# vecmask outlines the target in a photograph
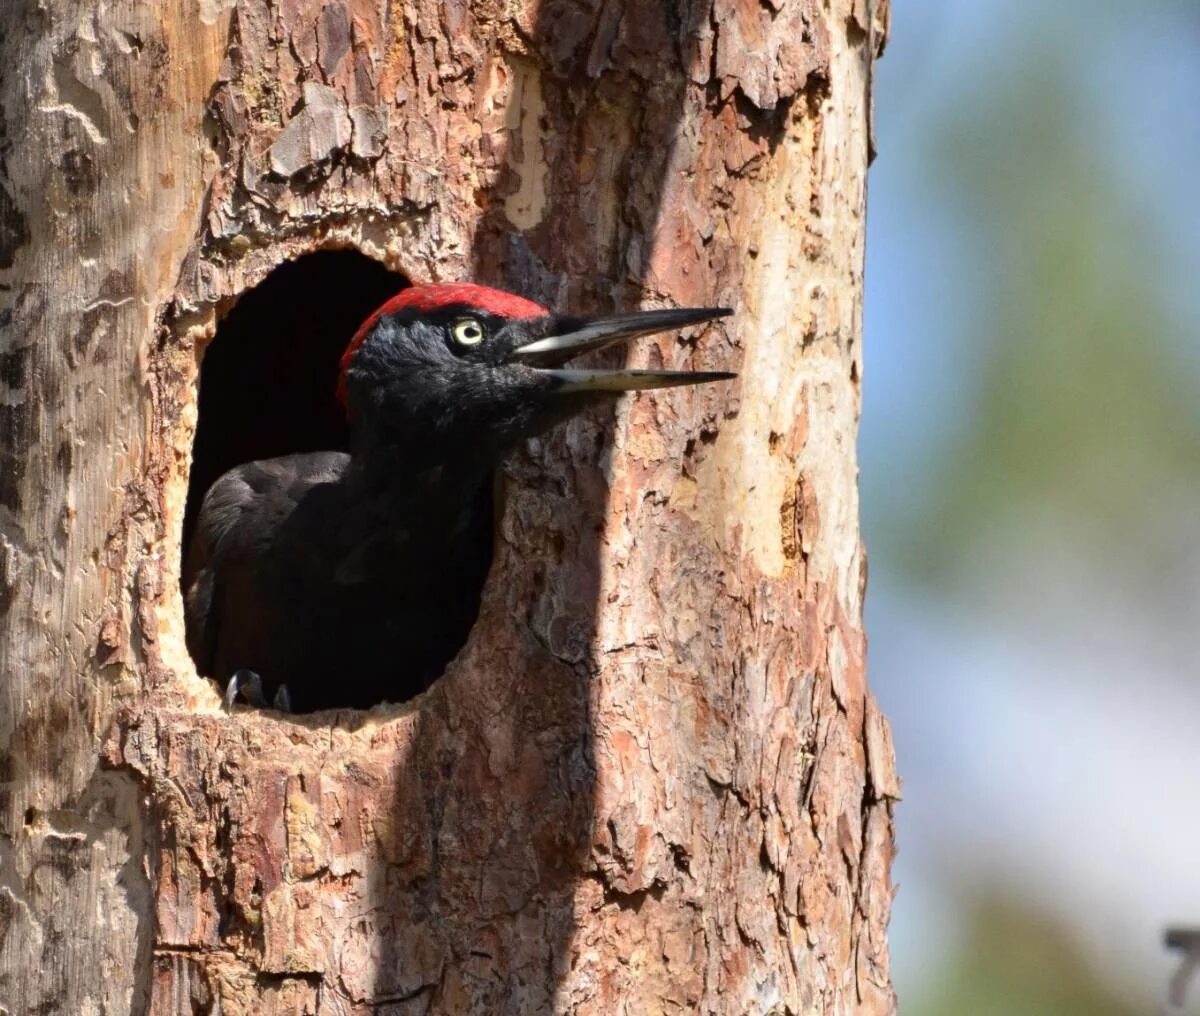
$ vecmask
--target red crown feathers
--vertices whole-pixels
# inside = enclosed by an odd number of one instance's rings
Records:
[[[524,319],[545,316],[550,312],[537,303],[511,293],[472,283],[439,283],[413,286],[405,289],[387,301],[370,315],[357,330],[341,357],[337,393],[339,401],[345,406],[347,401],[347,372],[354,354],[370,332],[383,316],[409,309],[426,312],[452,305],[462,305],[500,317],[511,319]]]

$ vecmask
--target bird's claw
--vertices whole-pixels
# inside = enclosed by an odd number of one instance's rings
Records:
[[[267,708],[268,704],[263,693],[261,676],[252,670],[244,669],[235,672],[230,679],[225,692],[224,699],[225,707],[231,710],[240,697],[243,701],[257,708]]]
[[[292,711],[290,694],[285,684],[279,684],[272,701],[268,703],[264,693],[262,680],[259,674],[249,669],[243,669],[235,672],[229,680],[224,696],[224,703],[227,710],[231,710],[239,698],[250,706],[260,709],[273,708],[278,711],[288,713]]]

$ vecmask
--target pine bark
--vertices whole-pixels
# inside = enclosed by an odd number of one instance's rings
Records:
[[[9,1],[0,20],[0,691],[0,1005],[14,1013],[836,1013],[892,1011],[886,944],[895,775],[888,727],[866,687],[855,460],[871,71],[887,30],[884,0],[709,0],[693,4],[375,0],[165,0],[161,4]],[[736,384],[642,395],[525,448],[503,471],[495,559],[472,638],[443,679],[410,704],[304,717],[224,712],[184,650],[178,573],[199,361],[224,309],[284,259],[329,247],[353,247],[418,280],[474,278],[582,312],[670,302],[737,309],[694,342],[665,337],[630,352],[633,365],[741,370]]]

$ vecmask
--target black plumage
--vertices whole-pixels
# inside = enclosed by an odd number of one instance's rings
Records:
[[[517,444],[594,403],[629,390],[716,380],[733,375],[692,372],[578,371],[558,366],[572,355],[644,334],[703,322],[728,312],[717,309],[649,311],[597,319],[558,318],[532,302],[477,285],[410,287],[365,322],[343,357],[342,391],[350,420],[350,451],[300,454],[247,463],[220,476],[204,497],[186,558],[184,580],[188,646],[199,671],[225,684],[236,673],[258,675],[267,701],[284,685],[295,711],[405,700],[428,687],[462,645],[478,611],[478,596],[490,561],[491,472]]]

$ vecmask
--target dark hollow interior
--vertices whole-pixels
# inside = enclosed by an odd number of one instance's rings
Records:
[[[340,355],[363,320],[378,306],[408,284],[407,279],[354,250],[318,251],[279,266],[260,284],[242,295],[222,321],[202,358],[200,377],[198,416],[183,533],[186,547],[204,492],[229,468],[250,461],[299,452],[347,449],[346,417],[335,393]]]
[[[227,469],[251,461],[292,453],[347,449],[347,429],[343,408],[335,396],[340,357],[357,328],[378,306],[408,284],[408,280],[354,250],[316,252],[279,266],[262,283],[243,294],[221,322],[201,362],[197,424],[183,530],[184,561],[204,493]],[[331,675],[329,699],[317,708],[351,705],[337,700],[337,676]],[[377,701],[397,701],[395,689],[381,688]],[[446,663],[462,646],[458,645],[447,648]],[[209,674],[223,686],[230,675]],[[478,601],[479,589],[463,591]]]

